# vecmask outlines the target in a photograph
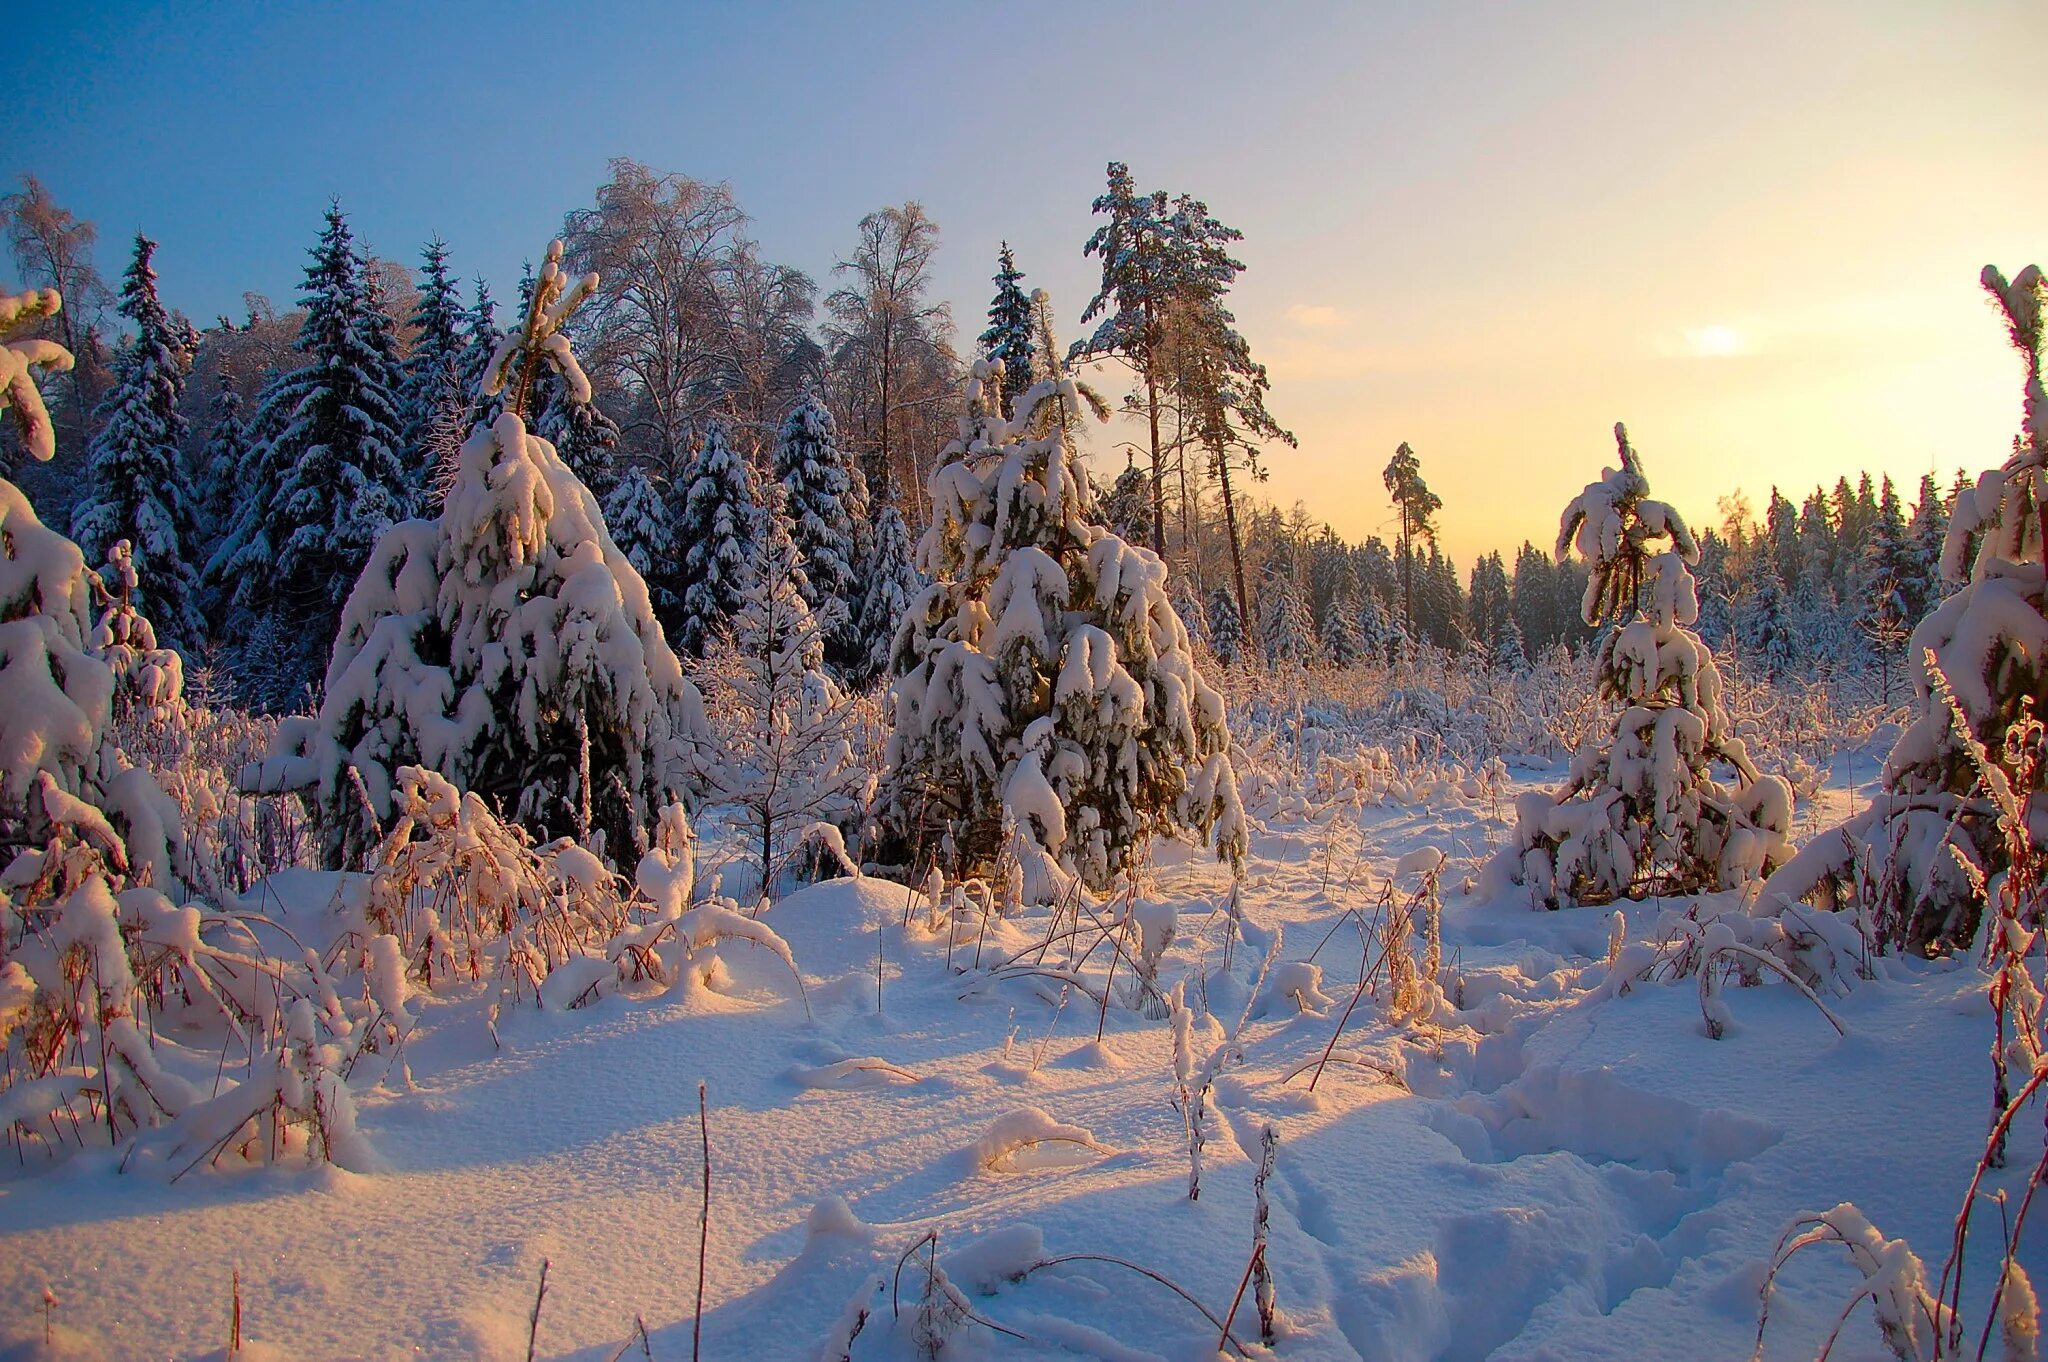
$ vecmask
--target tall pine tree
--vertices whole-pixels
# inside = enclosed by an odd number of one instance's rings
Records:
[[[376,307],[344,216],[337,204],[329,208],[301,301],[307,312],[297,344],[308,363],[268,384],[258,419],[264,437],[249,459],[253,479],[245,481],[246,509],[210,563],[208,571],[255,624],[266,619],[283,649],[265,691],[249,698],[273,707],[296,703],[324,669],[344,603],[379,536],[408,512],[411,490],[398,452],[399,426],[389,320]]]
[[[184,338],[159,301],[152,261],[155,243],[138,234],[118,309],[137,329],[137,335],[116,355],[113,383],[100,407],[101,428],[88,453],[85,493],[73,510],[70,529],[88,563],[103,563],[118,541],[129,540],[140,584],[138,604],[162,631],[167,643],[189,647],[197,643],[202,628],[193,558],[199,538],[195,499],[179,452],[187,429],[180,411],[185,359]]]
[[[410,320],[415,333],[402,375],[399,403],[403,422],[401,446],[409,477],[422,506],[437,471],[467,435],[468,398],[464,360],[469,319],[448,273],[445,244],[437,237],[424,247],[418,300]]]

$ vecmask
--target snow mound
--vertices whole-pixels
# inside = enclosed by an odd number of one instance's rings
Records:
[[[1090,1131],[1080,1126],[1059,1122],[1038,1107],[1025,1106],[1013,1110],[998,1118],[972,1148],[977,1166],[989,1171],[1022,1171],[1073,1166],[1092,1161],[1089,1155],[1114,1153],[1098,1142]]]

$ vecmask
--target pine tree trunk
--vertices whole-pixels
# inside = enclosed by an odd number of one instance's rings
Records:
[[[1149,346],[1146,358],[1146,380],[1151,469],[1151,488],[1153,504],[1152,545],[1154,552],[1164,561],[1164,471],[1160,440],[1159,399],[1156,381],[1152,368]]]
[[[1241,544],[1227,459],[1223,450],[1215,448],[1212,452],[1223,499],[1240,623],[1249,638],[1248,596],[1241,552]]]

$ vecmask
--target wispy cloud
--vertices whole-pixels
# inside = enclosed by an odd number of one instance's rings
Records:
[[[1338,326],[1345,320],[1344,316],[1336,307],[1325,304],[1308,304],[1296,302],[1288,307],[1284,315],[1299,326],[1322,329]]]
[[[1655,336],[1651,345],[1658,355],[1671,358],[1713,359],[1731,358],[1753,354],[1759,349],[1758,338],[1753,329],[1721,323],[1713,323],[1682,328]]]

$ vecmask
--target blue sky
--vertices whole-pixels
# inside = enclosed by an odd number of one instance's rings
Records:
[[[1987,259],[2013,269],[2048,252],[2048,182],[2036,172],[2048,100],[2025,52],[2048,40],[2048,7],[2015,4],[1145,5],[757,5],[605,7],[439,4],[136,6],[35,6],[12,23],[36,79],[13,87],[0,118],[0,180],[31,171],[102,231],[101,270],[117,278],[132,229],[155,236],[165,297],[197,318],[238,311],[245,288],[288,301],[330,195],[378,253],[411,262],[427,235],[442,234],[463,274],[486,273],[500,294],[601,181],[612,155],[731,184],[766,252],[825,282],[864,211],[917,197],[943,227],[938,283],[969,335],[979,330],[999,238],[1073,328],[1095,274],[1080,252],[1107,159],[1129,160],[1142,185],[1194,192],[1246,235],[1236,309],[1302,451],[1275,453],[1271,500],[1302,499],[1352,537],[1385,530],[1381,465],[1404,438],[1445,500],[1445,543],[1456,556],[1549,534],[1557,508],[1609,458],[1611,422],[1628,419],[1660,492],[1704,523],[1723,492],[1801,486],[1864,466],[1900,476],[1995,461],[2017,418],[2017,376],[1972,282]]]

